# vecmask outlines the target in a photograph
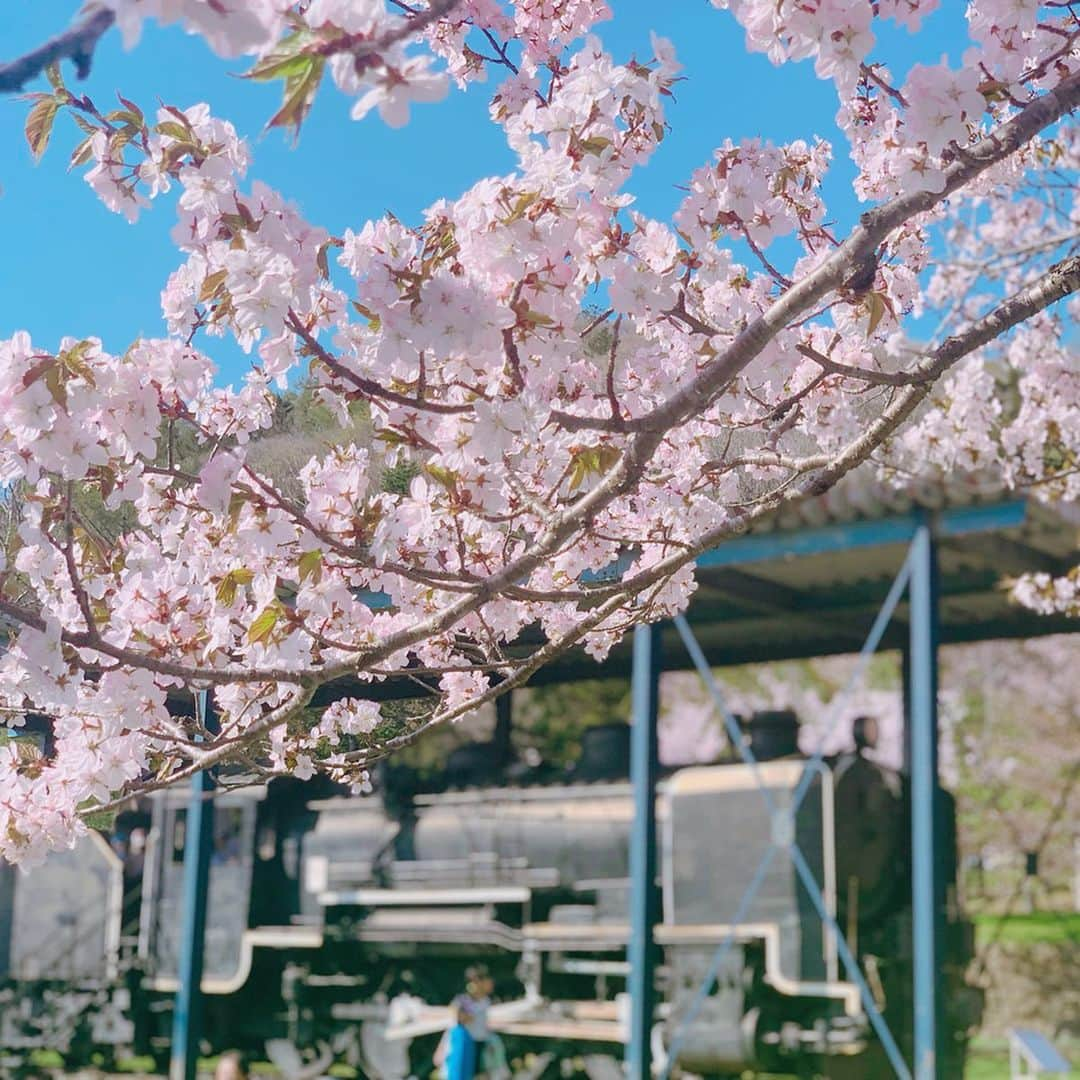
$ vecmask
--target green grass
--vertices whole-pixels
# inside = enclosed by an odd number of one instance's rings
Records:
[[[982,1046],[976,1045],[970,1053],[964,1080],[1009,1080],[1010,1074],[1009,1058],[1007,1046],[1003,1044],[988,1044]],[[1060,1047],[1063,1052],[1075,1065],[1077,1058],[1076,1047]],[[1080,1069],[1075,1068],[1065,1076],[1070,1080],[1080,1080]]]
[[[980,946],[995,941],[1005,944],[1063,943],[1069,941],[1080,943],[1080,913],[1058,912],[1038,912],[1029,914],[1018,914],[1006,917],[987,915],[976,915],[977,941]]]

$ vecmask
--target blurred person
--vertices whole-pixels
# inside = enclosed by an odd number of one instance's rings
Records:
[[[214,1073],[214,1080],[248,1080],[248,1070],[247,1061],[241,1053],[235,1051],[231,1051],[220,1055]]]
[[[475,965],[468,968],[465,973],[465,992],[454,999],[452,1007],[463,1012],[467,1016],[466,1025],[475,1046],[475,1057],[477,1072],[487,1072],[486,1063],[486,1053],[492,1038],[488,1025],[488,1012],[495,983],[485,965]]]
[[[476,1072],[477,1062],[477,1049],[476,1044],[469,1031],[470,1014],[462,1007],[452,1005],[453,1024],[448,1031],[446,1037],[445,1059],[443,1065],[443,1071],[447,1080],[472,1080]]]

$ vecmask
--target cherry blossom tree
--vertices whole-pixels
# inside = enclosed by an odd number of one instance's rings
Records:
[[[372,762],[514,687],[575,644],[601,660],[632,624],[679,612],[694,590],[694,557],[788,504],[822,493],[858,466],[892,477],[963,467],[1059,499],[1076,497],[1080,377],[1064,324],[1078,312],[1075,179],[1080,140],[1068,117],[1080,101],[1080,17],[1066,1],[976,0],[968,5],[965,62],[892,70],[876,39],[889,20],[913,35],[938,0],[717,0],[700,11],[703,35],[734,18],[775,64],[808,60],[834,87],[864,213],[841,226],[820,195],[835,150],[816,137],[780,145],[710,132],[673,222],[651,220],[633,208],[634,174],[661,146],[679,64],[663,36],[640,46],[648,61],[611,57],[602,44],[604,0],[251,0],[107,0],[36,52],[0,67],[0,89],[32,88],[26,137],[40,155],[62,113],[82,130],[71,159],[104,204],[133,222],[165,191],[178,191],[177,267],[161,291],[167,334],[116,353],[98,338],[35,342],[22,332],[0,343],[0,478],[19,505],[0,580],[0,611],[11,631],[0,665],[0,700],[11,728],[43,721],[50,737],[38,752],[16,740],[0,750],[0,856],[29,862],[78,835],[86,812],[226,762],[363,783]],[[64,82],[66,59],[84,74],[100,36],[118,29],[133,48],[145,19],[178,24],[223,57],[250,56],[249,79],[280,82],[283,102],[269,123],[295,132],[327,81],[350,100],[354,119],[402,126],[411,108],[480,78],[497,75],[489,113],[518,160],[514,170],[433,204],[419,223],[386,216],[332,236],[255,178],[248,146],[205,104],[96,103]],[[303,375],[344,426],[366,409],[371,440],[344,440],[304,464],[295,494],[258,469],[248,454],[274,416],[275,391]],[[365,690],[406,674],[433,687],[425,708],[407,723],[386,718]],[[211,354],[215,338],[232,337],[252,358],[239,385],[221,386]],[[214,734],[168,705],[210,688],[221,729]],[[1069,585],[1031,580],[1020,586],[1031,603],[1068,603]],[[346,678],[358,692],[312,714],[318,688]],[[95,528],[86,507],[93,500],[129,522],[116,536]],[[191,469],[175,450],[182,437],[201,448]],[[596,574],[622,555],[630,562],[619,580]],[[386,467],[410,481],[387,490]]]

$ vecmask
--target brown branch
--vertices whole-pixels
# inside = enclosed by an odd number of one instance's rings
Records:
[[[848,280],[853,271],[864,265],[895,229],[935,207],[997,163],[1007,159],[1042,131],[1080,106],[1080,71],[1063,79],[1057,87],[1034,100],[1016,116],[966,149],[962,158],[946,169],[942,191],[922,190],[900,195],[863,214],[850,236],[814,270],[791,287],[763,313],[753,321],[691,381],[639,421],[652,437],[704,412],[710,404],[790,323]]]
[[[131,801],[134,797],[172,786],[239,754],[244,748],[276,727],[287,722],[302,711],[309,703],[314,693],[314,687],[298,688],[281,704],[265,714],[245,732],[231,739],[212,744],[204,751],[191,751],[192,763],[162,778],[133,785],[122,795],[103,804],[94,806],[82,813],[89,814],[117,808]]]
[[[933,376],[899,393],[879,419],[829,466],[809,478],[789,496],[765,498],[738,520],[703,534],[691,547],[622,584],[622,601],[676,572],[720,540],[746,531],[753,522],[787,502],[799,502],[823,493],[864,460],[907,419],[929,392],[932,382],[966,355],[1080,287],[1080,256],[1059,263],[1031,286],[1002,303],[963,332],[947,340],[923,361]],[[620,494],[636,485],[664,432],[650,431],[636,435],[604,480],[574,504],[537,539],[532,549],[490,576],[470,597],[461,599],[437,613],[395,633],[359,657],[363,664],[372,665],[445,629],[531,574],[547,556]],[[356,669],[344,664],[338,672],[327,671],[324,676],[345,675]],[[1067,80],[1080,98],[1080,74]],[[810,296],[806,302],[813,303],[818,297]]]
[[[878,87],[897,102],[901,107],[908,108],[908,102],[903,94],[880,76],[876,70],[877,66],[864,63],[860,67],[863,77]]]
[[[938,378],[966,356],[1057,301],[1080,290],[1080,256],[1072,256],[1053,267],[1039,279],[927,355],[918,369],[926,378],[902,391],[868,430],[851,442],[831,463],[788,495],[780,488],[764,496],[736,520],[709,531],[666,560],[619,584],[616,590],[563,635],[544,644],[504,680],[468,702],[429,718],[415,729],[375,747],[343,755],[346,761],[368,765],[410,744],[431,728],[455,719],[527,681],[541,667],[556,658],[646,590],[660,584],[720,540],[748,531],[753,524],[782,505],[800,502],[823,493],[869,457],[873,450],[905,421],[929,393],[933,379]],[[291,700],[276,708],[231,743],[214,745],[193,764],[165,780],[140,787],[141,792],[170,784],[235,755],[242,748],[305,707],[314,693],[314,684],[298,687]],[[459,601],[446,611],[388,639],[368,653],[368,671],[411,639],[415,642],[482,605],[493,581],[505,592],[507,574],[522,574],[521,567],[539,559],[534,551],[494,575],[471,601]],[[551,544],[551,529],[537,547]]]
[[[440,414],[462,414],[472,411],[472,406],[465,404],[459,405],[421,400],[386,388],[374,380],[354,373],[316,340],[313,334],[303,324],[294,311],[290,311],[285,324],[301,337],[307,347],[332,373],[353,386],[371,401],[380,399],[410,408]]]
[[[743,222],[741,229],[744,238],[750,248],[767,272],[782,289],[788,289],[792,283],[790,279],[779,271],[771,262],[750,234],[748,227]]]
[[[638,426],[633,420],[585,416],[553,408],[549,415],[549,422],[553,423],[567,431],[574,432],[587,430],[617,433],[624,433]]]
[[[380,38],[375,45],[380,52],[424,30],[431,24],[449,15],[461,0],[430,0],[429,7],[425,10],[407,9],[404,4],[399,6],[406,10],[409,16],[404,25]]]
[[[82,19],[63,32],[26,54],[0,66],[0,92],[16,92],[51,65],[65,59],[73,60],[78,79],[84,79],[90,72],[93,51],[98,41],[113,24],[115,19],[114,11],[96,6]]]
[[[860,368],[834,361],[807,343],[801,343],[796,346],[796,351],[819,366],[827,374],[838,375],[876,385],[885,385],[897,387],[909,386],[926,380],[930,377],[924,372],[900,372],[892,373]]]
[[[774,422],[781,420],[794,409],[821,384],[826,376],[823,372],[800,390],[793,393],[773,406],[766,415],[766,420]],[[791,415],[799,415],[798,411]]]
[[[321,672],[279,668],[254,669],[242,667],[223,670],[191,667],[171,661],[160,659],[138,651],[114,645],[101,637],[97,632],[61,630],[59,637],[62,642],[75,648],[93,651],[109,657],[127,667],[147,670],[155,674],[178,679],[188,684],[201,682],[216,685],[235,683],[271,683],[278,682],[297,685],[316,685],[320,682]],[[48,629],[46,620],[38,613],[0,596],[0,613],[18,624],[43,633]],[[86,670],[94,670],[94,665],[79,659],[78,663]]]
[[[663,314],[676,318],[696,332],[711,337],[716,336],[719,331],[689,312],[686,307],[686,297],[685,292],[681,292],[675,305]]]
[[[610,317],[615,309],[609,308],[597,316],[580,332],[580,338],[583,339],[596,329]]]
[[[622,314],[615,319],[609,352],[608,365],[606,375],[606,391],[611,412],[611,419],[618,427],[622,428],[624,420],[617,398],[614,381],[614,372],[619,344],[622,319]]]
[[[878,418],[827,465],[818,471],[785,499],[775,492],[737,523],[722,525],[700,536],[686,554],[673,557],[622,583],[626,594],[630,595],[675,572],[723,539],[746,532],[764,513],[823,494],[845,475],[864,461],[907,419],[929,394],[934,382],[963,358],[1054,303],[1080,290],[1080,256],[1073,256],[1050,268],[1044,275],[928,354],[917,369],[921,380],[899,392]]]
[[[520,353],[514,340],[512,328],[505,328],[502,332],[502,338],[505,356],[511,373],[513,389],[519,393],[526,387],[522,369]]]
[[[74,529],[72,517],[72,481],[67,481],[65,497],[65,541],[63,547],[63,554],[68,575],[81,613],[86,624],[87,632],[93,636],[98,636],[98,628],[93,615],[90,599],[79,575],[74,554]]]

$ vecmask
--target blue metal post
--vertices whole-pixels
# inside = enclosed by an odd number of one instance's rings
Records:
[[[903,735],[902,746],[901,771],[906,777],[910,777],[912,760],[911,749],[911,735],[912,731],[911,714],[911,690],[912,686],[911,669],[911,652],[910,641],[902,647],[900,658],[902,697]]]
[[[939,987],[943,882],[936,844],[937,835],[938,769],[937,750],[938,734],[937,693],[938,596],[935,544],[928,524],[919,526],[911,545],[909,695],[911,793],[914,966],[914,1052],[913,1073],[916,1080],[935,1080],[942,1075],[939,1048]]]
[[[657,870],[655,801],[658,766],[657,732],[660,664],[660,628],[654,624],[635,627],[633,643],[631,756],[631,776],[635,806],[630,855],[630,927],[628,988],[631,1004],[630,1037],[626,1056],[628,1080],[648,1080],[651,1073],[651,1034],[655,1001],[654,979],[656,952],[653,934],[658,915],[656,883]]]
[[[204,770],[193,778],[186,819],[184,861],[183,923],[179,961],[179,986],[175,999],[169,1080],[195,1080],[201,1021],[201,987],[204,953],[204,939],[213,833],[214,805],[210,796],[213,786],[212,776]],[[197,713],[209,729],[214,730],[207,692],[199,691]]]

